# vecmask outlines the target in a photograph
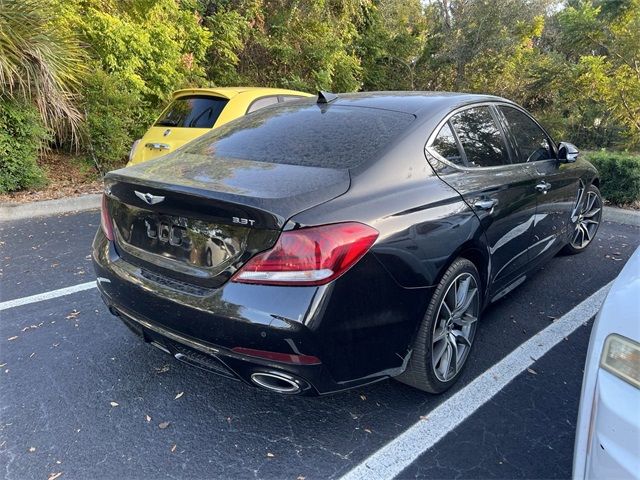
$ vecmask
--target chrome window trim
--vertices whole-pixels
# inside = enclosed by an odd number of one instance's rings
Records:
[[[506,101],[485,101],[464,105],[453,110],[443,117],[431,133],[425,145],[424,150],[434,157],[437,160],[452,168],[462,172],[513,170],[514,168],[523,168],[521,166],[534,165],[540,162],[547,162],[553,159],[547,159],[526,163],[512,163],[503,165],[486,167],[470,167],[458,165],[445,159],[432,146],[435,139],[441,128],[455,115],[463,111],[473,108],[485,106],[490,108],[493,107],[504,106],[514,108],[523,112],[535,122],[547,136],[555,147],[555,144],[550,136],[529,113],[521,107],[513,103]],[[500,131],[504,142],[506,133],[503,130],[503,125],[496,125]],[[509,146],[505,145],[508,151],[510,151]],[[455,135],[457,139],[457,132],[454,131]]]

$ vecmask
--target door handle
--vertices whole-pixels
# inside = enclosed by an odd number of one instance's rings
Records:
[[[144,146],[153,150],[155,149],[158,150],[169,150],[170,146],[166,144],[162,143],[146,143]]]
[[[473,204],[474,207],[478,209],[485,210],[491,210],[497,205],[498,201],[497,199],[479,199],[481,200],[476,200]]]
[[[537,191],[542,193],[545,194],[546,194],[551,187],[551,184],[544,181],[542,181],[542,182],[536,185],[535,187]]]

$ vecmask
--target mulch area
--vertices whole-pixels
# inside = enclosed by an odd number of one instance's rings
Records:
[[[55,199],[92,193],[100,193],[103,187],[100,177],[96,170],[76,156],[51,152],[41,158],[38,162],[44,170],[49,183],[44,187],[24,190],[7,194],[0,194],[0,203],[27,203],[35,201]]]

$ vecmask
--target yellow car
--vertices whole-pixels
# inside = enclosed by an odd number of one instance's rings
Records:
[[[308,93],[283,89],[252,87],[222,87],[220,88],[203,88],[185,89],[174,92],[172,101],[152,127],[148,130],[142,138],[134,142],[129,155],[129,166],[160,157],[193,140],[212,129],[220,126],[234,119],[269,105],[312,96]]]

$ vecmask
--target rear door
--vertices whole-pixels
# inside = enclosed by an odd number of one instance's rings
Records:
[[[442,164],[436,169],[443,180],[458,192],[476,213],[484,228],[491,255],[490,277],[493,292],[497,292],[515,279],[522,271],[528,262],[528,252],[531,242],[536,210],[536,195],[535,184],[537,177],[532,165],[511,164],[511,152],[493,106],[484,104],[465,108],[455,113],[444,123],[433,137],[426,150]]]
[[[525,112],[512,106],[500,105],[498,110],[506,125],[514,145],[515,155],[514,160],[522,164],[530,164],[535,170],[537,181],[535,187],[537,191],[537,200],[536,219],[529,256],[531,261],[554,255],[564,243],[565,234],[577,196],[578,184],[578,177],[573,170],[573,165],[558,163],[556,147],[544,130]]]

